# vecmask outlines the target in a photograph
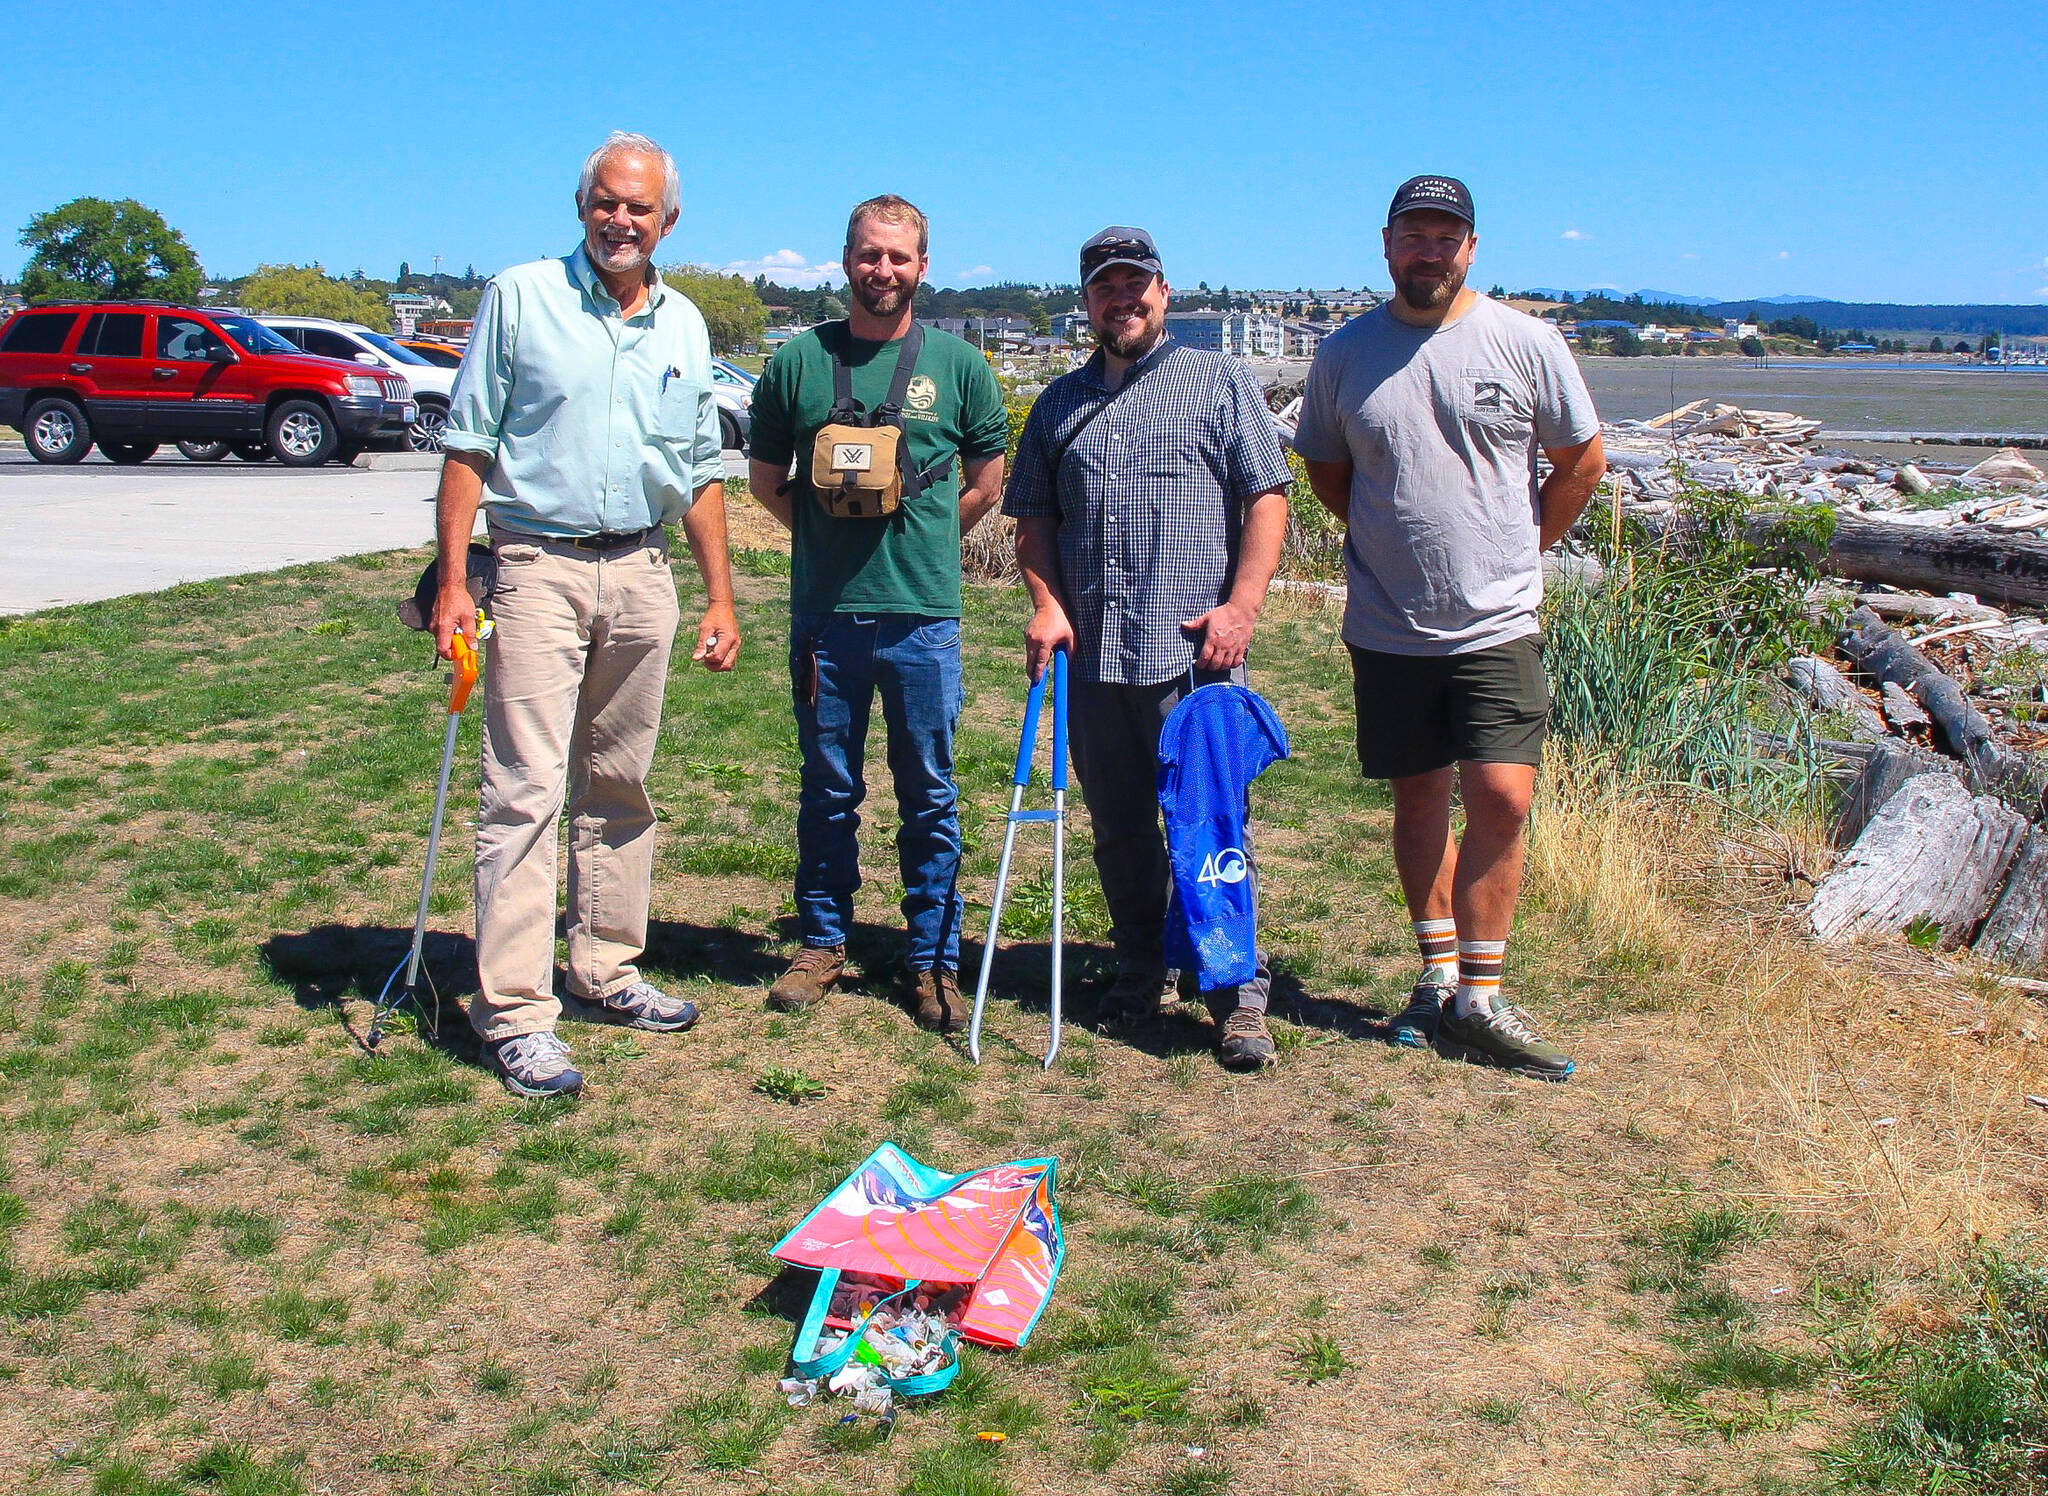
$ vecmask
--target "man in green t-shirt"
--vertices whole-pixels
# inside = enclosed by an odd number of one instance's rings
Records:
[[[770,361],[752,399],[751,491],[793,535],[790,663],[802,764],[795,891],[803,949],[769,994],[770,1005],[792,1012],[816,1004],[842,974],[859,873],[857,842],[867,728],[874,697],[881,698],[901,825],[897,840],[908,940],[902,996],[922,1026],[944,1031],[961,1017],[957,975],[962,903],[957,886],[961,847],[951,743],[962,700],[959,637],[962,539],[999,501],[1008,427],[1000,389],[984,357],[958,337],[925,328],[900,406],[902,501],[890,513],[852,518],[829,512],[810,481],[816,432],[834,420],[836,361],[848,366],[853,399],[869,420],[888,401],[914,317],[914,295],[928,269],[928,225],[923,213],[899,196],[881,196],[857,205],[849,220],[844,256],[850,313],[791,339]]]

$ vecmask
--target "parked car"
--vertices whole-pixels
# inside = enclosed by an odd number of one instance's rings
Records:
[[[405,433],[406,444],[416,452],[441,452],[455,370],[440,367],[393,339],[366,326],[322,318],[264,314],[256,320],[308,353],[389,370],[407,379],[419,408],[415,419]]]
[[[727,360],[714,358],[712,362],[713,393],[719,407],[723,448],[744,451],[749,450],[751,430],[751,401],[757,377]]]
[[[0,327],[0,422],[22,430],[30,456],[44,463],[78,463],[95,444],[114,463],[143,463],[165,442],[223,443],[247,456],[261,447],[289,466],[313,466],[332,459],[345,461],[381,435],[400,439],[419,413],[403,375],[305,354],[249,317],[161,303],[67,303],[24,309]]]
[[[452,369],[459,368],[464,349],[444,342],[410,338],[396,338],[398,343],[437,367]]]

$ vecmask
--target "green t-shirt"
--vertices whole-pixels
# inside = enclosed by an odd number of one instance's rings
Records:
[[[961,608],[960,466],[956,459],[944,480],[933,483],[886,519],[837,519],[823,510],[806,480],[793,484],[793,566],[791,605],[795,613],[872,612],[958,618]],[[797,458],[800,474],[807,480],[815,434],[827,421],[834,399],[833,362],[824,339],[847,353],[854,399],[869,413],[887,398],[901,345],[850,339],[846,322],[833,322],[805,332],[787,342],[769,362],[752,399],[751,457],[781,469]],[[928,326],[902,413],[908,440],[906,468],[923,472],[947,458],[975,458],[1002,454],[1007,446],[1008,424],[1000,388],[984,357],[962,339]]]

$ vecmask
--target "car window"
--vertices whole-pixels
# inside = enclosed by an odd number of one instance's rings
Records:
[[[246,316],[217,316],[217,324],[228,336],[249,352],[267,354],[293,354],[301,350],[286,336]]]
[[[207,361],[212,351],[226,348],[226,343],[214,330],[196,319],[160,313],[157,320],[157,357],[164,360],[181,361]]]
[[[0,341],[0,351],[15,353],[59,353],[77,319],[77,314],[72,312],[43,313],[29,312],[17,315],[9,326],[4,339]]]
[[[356,335],[402,364],[418,366],[430,366],[427,360],[414,351],[381,334],[371,331],[365,331]]]
[[[139,358],[143,356],[143,313],[95,313],[89,319],[75,350],[78,355]]]
[[[308,328],[303,330],[305,351],[320,356],[353,362],[362,348],[351,339],[341,334],[322,328]]]
[[[412,350],[428,363],[443,368],[458,368],[462,359],[460,355],[446,348],[415,346]]]

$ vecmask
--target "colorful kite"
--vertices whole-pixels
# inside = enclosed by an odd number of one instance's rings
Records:
[[[924,1166],[892,1143],[884,1143],[772,1250],[778,1260],[835,1274],[827,1323],[846,1329],[876,1300],[918,1281],[921,1296],[954,1323],[963,1337],[988,1345],[1011,1349],[1024,1344],[1050,1296],[1065,1254],[1054,1197],[1055,1159],[1019,1160],[949,1177]]]

